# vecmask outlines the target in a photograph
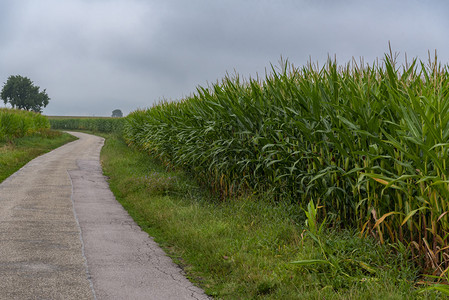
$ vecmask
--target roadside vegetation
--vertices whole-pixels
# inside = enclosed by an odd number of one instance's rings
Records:
[[[294,204],[305,210],[310,202],[320,207],[315,218],[335,228],[357,228],[365,236],[372,236],[382,243],[401,243],[411,251],[414,260],[425,273],[440,277],[444,282],[449,269],[449,217],[448,213],[449,185],[448,153],[449,145],[449,79],[447,66],[441,66],[436,59],[425,64],[415,60],[404,66],[398,66],[392,53],[385,56],[383,61],[371,66],[352,64],[341,67],[331,60],[322,68],[312,65],[298,69],[286,63],[278,71],[274,68],[263,81],[259,79],[242,80],[237,76],[224,78],[222,82],[206,88],[198,88],[198,94],[178,102],[164,102],[147,110],[139,110],[128,115],[124,130],[126,142],[158,158],[168,167],[182,168],[190,173],[203,185],[224,200],[255,195],[262,200],[266,195],[275,202]]]
[[[48,129],[50,126],[46,117],[37,113],[20,110],[4,109],[0,109],[0,183],[11,175],[32,159],[42,154],[50,151],[68,142],[77,139],[71,135]]]
[[[298,205],[285,202],[274,202],[270,197],[247,196],[232,200],[221,200],[200,186],[189,173],[173,168],[169,170],[155,158],[150,158],[147,154],[127,145],[120,137],[108,135],[101,153],[101,159],[105,175],[109,177],[110,186],[117,199],[144,230],[149,233],[186,272],[190,279],[218,299],[424,299],[436,299],[440,294],[430,291],[420,292],[419,278],[419,268],[413,263],[410,251],[403,245],[380,244],[372,237],[360,238],[360,232],[354,229],[322,228],[314,229],[310,222],[315,222],[313,211],[309,210],[312,218],[308,220],[305,212]]]
[[[114,194],[144,230],[148,231],[186,271],[189,277],[214,297],[228,299],[354,299],[434,299],[449,294],[447,282],[449,271],[449,217],[448,213],[449,185],[447,165],[449,138],[449,68],[438,63],[436,57],[427,64],[417,60],[398,66],[395,55],[391,53],[372,65],[349,64],[342,67],[330,60],[321,68],[311,64],[300,69],[286,63],[268,73],[264,79],[242,79],[236,74],[206,88],[199,87],[196,94],[177,102],[162,102],[146,110],[137,110],[119,121],[118,129],[94,131],[118,133],[108,136],[102,154],[102,163]],[[90,129],[74,121],[69,129]]]
[[[50,128],[50,124],[47,118],[39,113],[29,111],[14,109],[0,108],[0,142],[3,142],[28,135],[30,135],[44,131]]]

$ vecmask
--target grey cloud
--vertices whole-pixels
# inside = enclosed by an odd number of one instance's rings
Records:
[[[158,1],[136,0],[71,0],[9,1],[0,1],[0,82],[13,73],[28,76],[47,91],[52,99],[44,113],[68,115],[109,115],[113,109],[120,108],[126,113],[138,108],[148,106],[162,98],[177,99],[195,92],[197,85],[206,85],[235,70],[244,76],[260,74],[272,63],[276,65],[281,56],[298,66],[305,64],[310,58],[324,63],[328,55],[336,54],[339,62],[344,63],[355,57],[364,56],[369,63],[387,51],[389,39],[395,51],[426,59],[427,50],[439,49],[442,61],[448,63],[449,57],[444,51],[449,45],[444,33],[449,24],[445,14],[449,8],[445,1],[424,2],[420,1],[328,1],[220,0],[214,1],[198,0],[186,1],[174,0]]]

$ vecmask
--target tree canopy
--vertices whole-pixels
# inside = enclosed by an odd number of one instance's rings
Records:
[[[112,117],[123,117],[123,114],[121,110],[120,109],[116,109],[112,111]]]
[[[42,112],[42,108],[47,106],[50,99],[45,90],[39,91],[40,87],[34,85],[32,81],[28,78],[17,75],[15,76],[9,76],[7,81],[4,85],[0,95],[0,96],[6,105],[9,102],[12,107],[15,108],[27,110],[31,110],[37,112]]]

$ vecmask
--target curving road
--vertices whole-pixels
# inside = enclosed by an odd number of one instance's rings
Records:
[[[71,133],[79,139],[33,160],[17,172],[0,184],[0,299],[190,299],[209,299],[202,290],[192,285],[184,276],[181,269],[174,264],[151,238],[139,228],[115,199],[103,175],[99,161],[99,156],[104,140],[96,136],[80,133]]]

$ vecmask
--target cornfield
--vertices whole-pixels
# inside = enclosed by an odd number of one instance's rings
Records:
[[[51,129],[76,130],[88,130],[96,132],[113,133],[121,133],[122,128],[124,122],[122,118],[105,118],[85,117],[51,117],[50,119]]]
[[[124,133],[126,141],[158,157],[169,166],[185,168],[223,198],[248,193],[269,193],[278,201],[290,201],[304,207],[312,200],[320,205],[323,216],[342,226],[357,226],[363,234],[375,236],[381,242],[400,242],[409,246],[416,260],[428,271],[441,276],[449,270],[449,218],[448,214],[449,186],[447,164],[449,144],[449,84],[448,67],[438,63],[436,55],[427,64],[416,59],[399,66],[393,53],[370,65],[354,62],[341,66],[330,59],[322,68],[311,63],[299,69],[288,63],[282,63],[280,69],[274,68],[262,79],[242,80],[238,75],[225,77],[222,81],[207,87],[199,87],[196,94],[177,102],[162,102],[149,109],[133,111],[126,119]]]
[[[48,129],[50,126],[48,119],[44,116],[38,113],[23,110],[0,108],[0,141],[10,140],[16,138],[32,134],[44,129]]]

